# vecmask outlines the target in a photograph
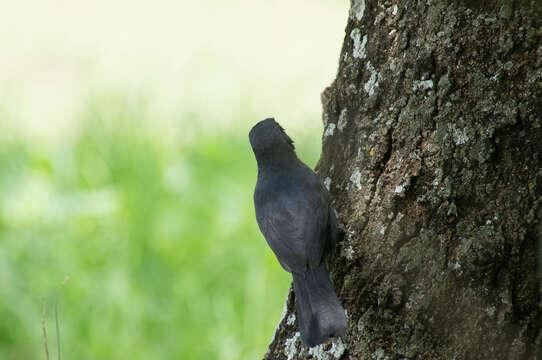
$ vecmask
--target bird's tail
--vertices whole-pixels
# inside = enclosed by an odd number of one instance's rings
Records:
[[[325,261],[322,261],[318,268],[311,269],[309,266],[304,274],[301,274],[293,272],[293,281],[300,331],[302,340],[309,346],[314,346],[322,343],[330,337],[342,335],[347,327],[347,321],[345,313],[333,288],[326,266]]]

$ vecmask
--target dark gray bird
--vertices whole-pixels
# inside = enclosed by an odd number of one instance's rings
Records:
[[[249,134],[249,139],[258,164],[258,176],[254,196],[256,218],[261,231],[283,268],[292,274],[301,338],[308,346],[314,346],[324,342],[330,337],[342,335],[347,327],[347,319],[331,283],[325,260],[332,250],[338,238],[338,224],[334,210],[330,204],[330,195],[319,177],[297,157],[293,142],[283,129],[273,118],[262,120],[252,128]]]

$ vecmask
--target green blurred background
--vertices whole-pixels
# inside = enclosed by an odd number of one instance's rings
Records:
[[[108,1],[24,0],[0,3],[0,335],[0,359],[44,359],[41,330],[42,297],[48,305],[47,324],[50,358],[56,358],[53,301],[64,278],[70,276],[60,295],[59,316],[64,359],[252,359],[262,357],[278,323],[291,278],[280,267],[259,232],[253,214],[252,193],[256,175],[256,165],[246,136],[252,124],[274,115],[296,142],[299,156],[312,167],[319,157],[322,130],[319,94],[335,75],[348,4],[344,1],[212,1],[201,3],[182,1]]]

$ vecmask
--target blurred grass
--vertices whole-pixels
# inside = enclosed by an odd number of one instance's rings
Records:
[[[71,279],[63,289],[59,307],[64,359],[253,359],[262,357],[278,322],[291,277],[281,269],[259,232],[253,213],[252,193],[256,176],[256,165],[247,139],[248,127],[244,131],[224,130],[219,134],[206,130],[203,120],[188,114],[179,114],[185,121],[186,141],[169,141],[170,137],[153,129],[153,119],[147,117],[144,107],[121,98],[93,98],[80,111],[81,130],[71,137],[53,143],[31,142],[17,135],[0,141],[0,332],[0,359],[44,359],[40,327],[41,298],[45,297],[51,310],[57,288],[68,274]],[[313,139],[295,139],[300,157],[313,167],[319,154],[320,136],[316,133]],[[55,359],[54,321],[50,310],[48,317],[49,347]]]

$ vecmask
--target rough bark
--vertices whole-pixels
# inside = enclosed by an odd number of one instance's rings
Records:
[[[348,233],[330,263],[335,288],[348,312],[349,328],[344,337],[310,349],[301,344],[295,319],[294,294],[289,293],[284,316],[264,358],[270,359],[542,359],[542,313],[539,244],[542,239],[542,7],[540,0],[520,1],[438,0],[352,1],[336,80],[322,94],[324,129],[323,152],[317,169],[332,193],[339,216]]]

